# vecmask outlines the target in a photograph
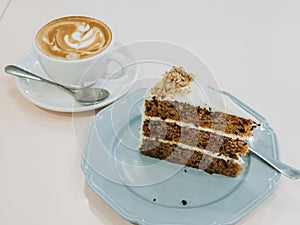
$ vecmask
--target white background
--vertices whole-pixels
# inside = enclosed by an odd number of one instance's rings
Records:
[[[18,91],[13,78],[5,74],[2,69],[5,65],[16,63],[32,45],[32,39],[37,28],[50,19],[71,14],[82,14],[96,17],[109,22],[119,40],[126,42],[145,40],[164,40],[181,45],[197,54],[210,66],[220,87],[238,97],[265,116],[278,136],[281,160],[300,168],[300,148],[298,144],[300,121],[298,117],[300,109],[299,67],[300,37],[300,2],[296,0],[197,0],[153,0],[149,1],[141,0],[108,0],[49,0],[45,1],[31,0],[17,0],[5,1],[1,0],[0,16],[7,5],[4,2],[10,3],[0,22],[0,146],[0,224],[15,225],[23,224],[34,225],[63,225],[67,224],[78,225],[88,224],[93,225],[130,224],[114,212],[85,185],[84,178],[80,168],[80,154],[77,148],[73,130],[72,114],[51,112],[35,106],[24,98]],[[279,225],[297,223],[300,203],[300,181],[294,181],[282,177],[274,194],[239,222],[238,225],[267,224]]]

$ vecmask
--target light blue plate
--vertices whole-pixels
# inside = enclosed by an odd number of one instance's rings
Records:
[[[139,132],[141,121],[140,109],[143,104],[144,88],[128,95],[98,113],[94,122],[90,125],[86,139],[82,163],[82,169],[86,176],[86,182],[101,198],[126,220],[142,225],[224,225],[235,223],[272,194],[280,177],[280,174],[252,155],[244,157],[244,171],[236,178],[219,175],[210,175],[204,172],[144,156],[137,151],[140,143]],[[270,157],[278,159],[278,151],[276,135],[261,116],[229,94],[225,93],[237,106],[244,109],[250,115],[258,120],[263,125],[256,129],[249,145],[256,150]]]

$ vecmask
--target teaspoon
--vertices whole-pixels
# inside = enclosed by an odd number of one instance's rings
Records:
[[[89,105],[96,104],[102,101],[108,97],[110,93],[106,90],[101,88],[87,88],[79,89],[75,91],[68,88],[62,85],[46,79],[38,76],[34,74],[19,67],[13,65],[9,65],[5,67],[5,71],[6,73],[20,77],[26,78],[43,82],[56,86],[64,90],[73,96],[76,101],[83,105]]]

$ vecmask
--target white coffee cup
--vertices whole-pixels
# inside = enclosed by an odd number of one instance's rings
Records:
[[[96,83],[99,78],[105,74],[105,63],[98,63],[107,60],[109,51],[114,47],[115,38],[111,28],[105,23],[97,19],[85,16],[67,16],[53,20],[47,23],[38,30],[35,36],[34,43],[34,48],[37,54],[39,63],[50,78],[56,82],[70,88],[78,89],[90,86]]]

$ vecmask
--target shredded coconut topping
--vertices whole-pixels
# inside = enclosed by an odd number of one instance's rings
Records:
[[[152,95],[162,98],[164,98],[168,96],[172,98],[176,95],[182,95],[186,94],[190,92],[189,85],[194,79],[194,75],[191,74],[186,72],[182,67],[176,67],[174,65],[170,71],[166,71],[161,80],[161,81],[156,84],[150,91]]]

